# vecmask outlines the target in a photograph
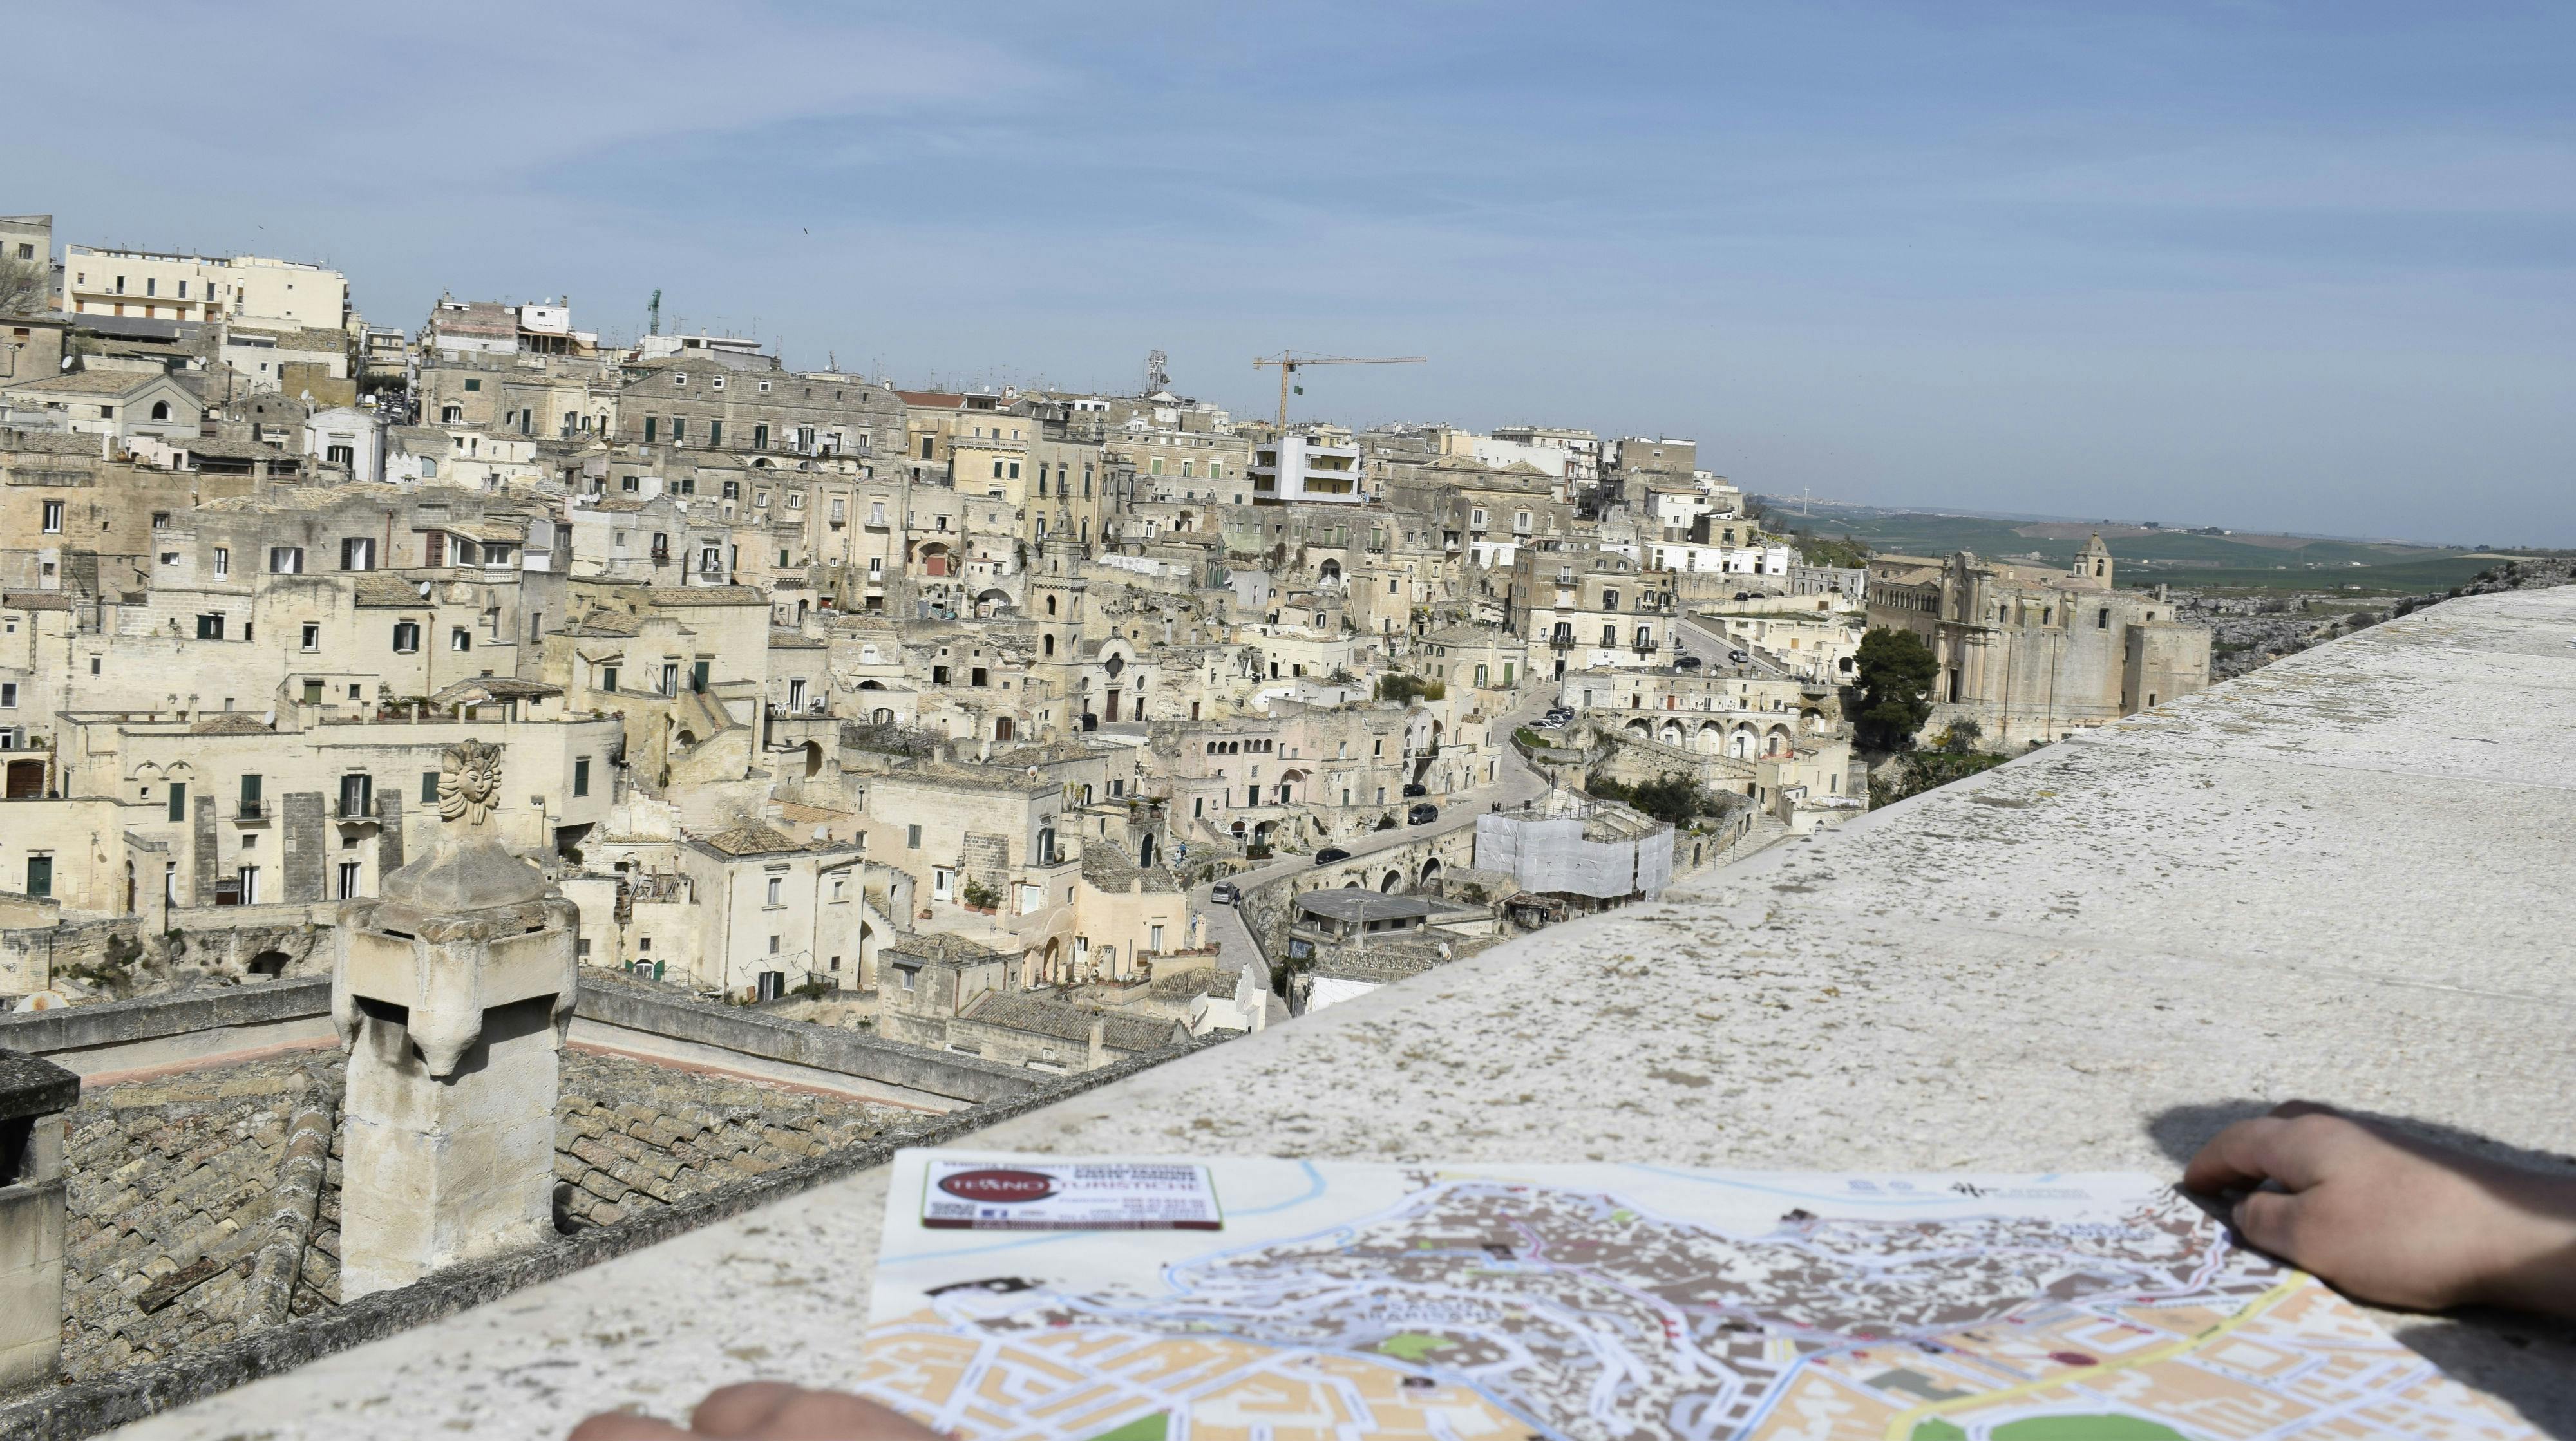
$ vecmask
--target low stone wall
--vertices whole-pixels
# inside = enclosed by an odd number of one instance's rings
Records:
[[[0,1015],[0,1046],[41,1055],[86,1077],[173,1066],[277,1046],[318,1043],[334,1038],[329,1016],[330,978],[323,976],[250,985],[207,989],[121,1001]]]
[[[588,1046],[934,1111],[1027,1095],[1048,1079],[1035,1072],[901,1044],[865,1031],[826,1027],[654,994],[644,987],[613,983],[583,985],[571,1039]],[[86,1077],[176,1067],[290,1045],[315,1045],[332,1041],[329,977],[319,976],[0,1016],[0,1046],[46,1057]]]
[[[1049,1079],[1041,1074],[966,1056],[950,1055],[892,1041],[868,1032],[783,1019],[757,1011],[660,996],[637,985],[583,984],[576,1008],[573,1041],[684,1064],[702,1064],[792,1084],[817,1085],[867,1099],[933,1110],[1026,1096]]]

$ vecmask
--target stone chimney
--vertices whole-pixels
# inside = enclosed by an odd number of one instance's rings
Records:
[[[78,1102],[79,1076],[57,1065],[16,1051],[0,1049],[0,1392],[55,1379],[63,1317],[66,1188],[62,1174],[65,1112]]]
[[[500,786],[499,748],[471,740],[446,750],[439,789],[442,826],[428,851],[384,879],[381,897],[342,906],[331,1010],[349,1060],[345,1114],[341,1240],[343,1300],[407,1284],[441,1268],[539,1241],[550,1234],[560,1045],[575,1001],[577,911],[485,825]]]

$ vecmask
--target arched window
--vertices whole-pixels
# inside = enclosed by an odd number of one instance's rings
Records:
[[[1055,653],[1056,647],[1055,638],[1051,633],[1042,637],[1042,654],[1047,657],[1052,657]]]
[[[1051,594],[1046,598],[1046,613],[1050,616],[1057,614],[1058,606],[1057,597]]]
[[[170,419],[170,408],[167,401],[156,401],[151,408],[150,418],[156,421],[165,421]]]

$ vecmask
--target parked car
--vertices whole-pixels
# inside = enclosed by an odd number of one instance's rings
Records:
[[[1218,881],[1211,888],[1210,900],[1212,904],[1232,906],[1239,901],[1239,890],[1231,881]]]
[[[1422,797],[1428,795],[1427,786],[1417,783],[1403,785],[1401,793],[1403,797],[1408,798]]]
[[[1674,663],[1677,669],[1694,670],[1701,668],[1703,664],[1702,658],[1694,654],[1682,653],[1676,657]]]
[[[1425,825],[1437,820],[1440,813],[1436,805],[1423,801],[1411,807],[1407,816],[1408,825],[1416,826]]]
[[[1328,865],[1349,859],[1349,851],[1338,847],[1329,847],[1315,853],[1314,865]]]

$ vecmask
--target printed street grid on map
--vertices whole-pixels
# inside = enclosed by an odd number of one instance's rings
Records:
[[[2535,1432],[2403,1347],[2320,1283],[2232,1245],[2221,1225],[2153,1178],[2115,1173],[2037,1177],[1864,1176],[1712,1172],[1615,1165],[1429,1167],[1210,1158],[1224,1230],[1019,1234],[926,1229],[919,1221],[927,1155],[1042,1170],[1072,1159],[905,1152],[897,1158],[859,1390],[964,1438],[1522,1438],[1797,1438],[1812,1441],[2184,1441],[2206,1438],[2524,1438]]]

